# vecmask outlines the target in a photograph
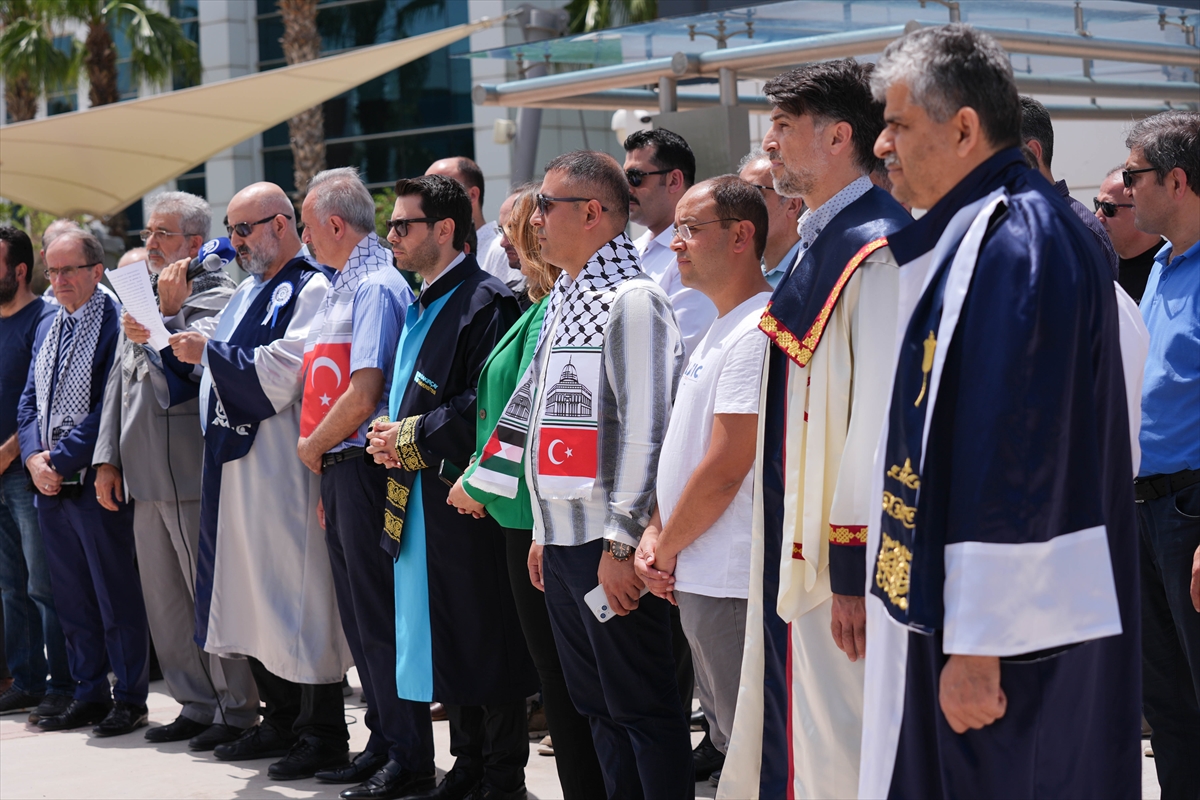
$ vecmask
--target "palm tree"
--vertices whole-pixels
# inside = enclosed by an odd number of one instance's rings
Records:
[[[65,51],[56,45],[53,23],[46,11],[30,0],[0,0],[0,72],[5,80],[5,98],[8,111],[14,121],[31,120],[36,115],[38,99],[43,92],[54,92],[76,81],[77,65],[71,52]]]
[[[622,25],[651,21],[657,18],[657,0],[571,0],[564,7],[570,15],[568,34],[585,33]]]
[[[295,194],[298,199],[302,199],[310,179],[326,167],[323,105],[319,104],[290,118],[288,123],[290,144],[293,155]],[[321,37],[317,25],[318,0],[277,0],[284,28],[281,43],[287,65],[295,64],[317,59],[320,54]]]

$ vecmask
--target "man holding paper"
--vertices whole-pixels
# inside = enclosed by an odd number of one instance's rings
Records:
[[[119,332],[116,304],[97,288],[102,274],[103,247],[92,233],[70,230],[55,239],[46,252],[47,272],[60,306],[56,314],[43,320],[35,340],[30,371],[17,413],[22,456],[37,493],[36,503],[59,619],[66,639],[70,672],[75,682],[74,699],[63,713],[38,720],[42,730],[62,730],[92,725],[95,734],[105,736],[127,733],[147,724],[148,636],[144,602],[134,563],[133,509],[120,501],[110,511],[96,502],[95,474],[91,468],[103,408],[105,382],[114,359]],[[110,689],[109,669],[116,674],[116,686]]]
[[[146,731],[146,740],[156,743],[189,740],[194,750],[209,750],[238,736],[257,719],[258,696],[248,663],[204,653],[192,639],[203,447],[197,397],[168,409],[169,393],[163,372],[152,364],[158,354],[121,336],[106,388],[98,438],[92,462],[96,470],[97,502],[113,511],[121,500],[132,500],[134,536],[142,588],[151,601],[147,606],[148,621],[168,690],[183,708],[176,721]],[[142,238],[146,245],[146,261],[109,273],[130,314],[129,297],[121,278],[127,274],[146,282],[176,324],[185,325],[217,314],[228,302],[236,285],[223,271],[205,272],[189,283],[185,278],[187,264],[200,252],[211,223],[210,207],[202,198],[179,191],[156,195]],[[220,252],[227,264],[234,260],[234,250],[226,241]],[[158,313],[137,308],[130,316],[149,317]],[[206,249],[218,250],[216,239]]]

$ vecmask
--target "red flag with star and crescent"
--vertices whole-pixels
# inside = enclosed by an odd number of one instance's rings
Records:
[[[319,343],[305,353],[303,365],[304,384],[300,425],[300,435],[305,438],[311,434],[336,402],[349,389],[351,346],[350,342],[340,343]]]

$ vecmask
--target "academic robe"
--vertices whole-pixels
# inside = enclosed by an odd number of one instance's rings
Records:
[[[760,403],[758,452],[746,642],[735,722],[718,794],[719,798],[850,797],[857,788],[864,662],[850,663],[831,638],[832,593],[862,595],[867,520],[876,505],[869,496],[870,468],[884,408],[887,372],[894,346],[897,267],[885,239],[912,219],[887,193],[874,187],[835,215],[775,291],[760,326],[773,342],[767,353]]]
[[[869,523],[867,574],[868,650],[860,797],[1137,797],[1141,792],[1138,562],[1128,423],[1117,306],[1111,274],[1093,238],[1047,182],[1011,148],[984,162],[913,225],[888,239],[899,262],[925,274],[919,290],[905,287],[894,383],[873,471],[873,493],[883,505]],[[939,676],[950,654],[998,656],[1007,706],[1004,716],[980,730],[954,734],[939,706]]]
[[[448,487],[437,477],[444,460],[463,470],[475,451],[477,383],[485,361],[503,334],[521,315],[516,299],[504,284],[481,269],[469,254],[437,278],[410,307],[399,342],[388,415],[399,422],[397,449],[402,467],[390,470],[381,545],[396,561],[397,688],[400,698],[415,701],[437,701],[454,705],[486,705],[520,700],[536,691],[537,679],[519,623],[508,579],[504,532],[491,516],[476,520],[447,505]]]
[[[321,481],[296,456],[301,407],[303,350],[311,321],[330,285],[324,268],[299,255],[265,283],[252,276],[242,282],[222,312],[193,326],[209,336],[200,391],[205,444],[196,586],[196,642],[211,654],[254,656],[274,675],[296,683],[323,684],[339,682],[353,662],[342,631],[324,533],[315,515]],[[173,402],[185,398],[188,383],[178,379],[191,371],[191,365],[180,365],[168,348],[161,351]]]

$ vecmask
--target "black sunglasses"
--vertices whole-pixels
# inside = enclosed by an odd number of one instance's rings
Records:
[[[404,238],[408,235],[410,223],[425,223],[431,225],[440,221],[438,218],[410,218],[408,219],[393,219],[385,222],[385,226],[390,230],[394,230],[399,238]]]
[[[556,202],[590,202],[596,198],[570,197],[550,197],[539,193],[536,197],[538,211],[543,215],[547,214],[550,206]],[[608,208],[601,204],[601,212],[607,212]]]
[[[667,169],[648,172],[636,169],[626,169],[625,173],[628,183],[633,187],[639,187],[642,183],[645,177],[652,175],[665,175],[675,170]]]
[[[1132,170],[1122,170],[1122,181],[1125,188],[1132,188],[1134,181],[1133,176],[1140,173],[1155,171],[1155,167],[1150,167]]]
[[[1094,209],[1101,212],[1106,218],[1112,218],[1116,216],[1120,208],[1134,208],[1134,204],[1120,204],[1109,201],[1102,201],[1097,198],[1093,198]]]
[[[752,183],[750,185],[762,191],[776,191],[773,186],[769,186]]]
[[[224,220],[224,225],[227,231],[227,235],[232,236],[235,232],[240,238],[245,238],[251,235],[254,227],[271,221],[278,216],[283,216],[289,220],[293,219],[290,215],[282,214],[274,214],[255,222],[250,223],[246,222],[237,223],[231,226],[228,222],[228,216]]]

